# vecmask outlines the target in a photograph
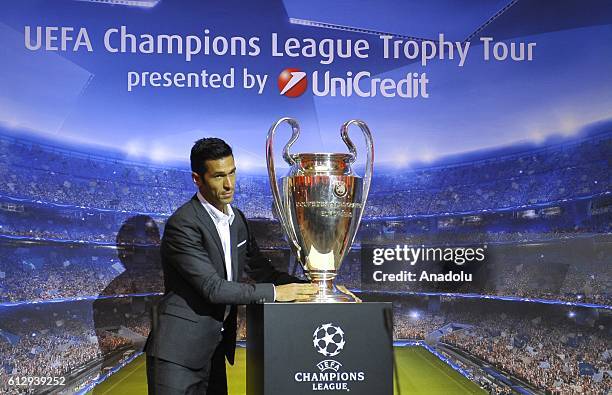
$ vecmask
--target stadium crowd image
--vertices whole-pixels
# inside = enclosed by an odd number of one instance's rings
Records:
[[[236,168],[232,206],[245,214],[250,234],[274,270],[308,281],[277,209],[266,166],[265,137],[271,123],[288,114],[300,122],[302,135],[291,152],[347,152],[337,129],[348,119],[362,119],[371,127],[375,155],[373,174],[361,221],[335,281],[364,303],[391,302],[395,394],[611,394],[612,390],[612,58],[612,7],[607,1],[513,1],[359,2],[350,5],[276,0],[260,3],[148,0],[12,0],[0,5],[0,210],[0,394],[149,394],[144,350],[162,298],[167,297],[160,250],[169,218],[198,192],[189,163],[189,147],[201,137],[221,137],[231,145]],[[346,78],[366,69],[373,77],[398,81],[409,73],[427,73],[429,97],[350,96],[343,79],[344,95],[324,95],[311,91],[313,71]],[[182,45],[207,37],[220,46],[185,57],[179,46],[168,52],[109,51],[104,39],[123,26],[134,36],[167,34]],[[220,73],[219,88],[125,87],[129,71],[204,71]],[[247,306],[238,305],[235,364],[227,366],[228,394],[256,394],[248,388]],[[315,54],[271,47],[271,33],[278,40],[368,43],[363,56],[324,56],[325,46],[316,47]],[[408,52],[391,60],[380,36],[416,44],[398,48],[443,48],[425,64]],[[357,128],[349,130],[358,154],[352,169],[362,177],[367,170],[364,146]],[[503,56],[503,48],[531,41],[534,59],[522,61]],[[433,253],[435,259],[392,259],[383,251]],[[218,37],[227,38],[227,52],[243,37],[252,52],[225,53]],[[479,251],[484,259],[441,258],[446,252]],[[274,159],[279,162],[291,128],[280,129]],[[278,74],[311,79],[291,90]],[[483,60],[483,37],[493,37],[491,59]],[[42,27],[41,48],[34,49],[36,27]],[[222,81],[232,67],[234,86]],[[459,67],[459,48],[470,52]],[[253,284],[246,275],[230,281]],[[278,178],[288,172],[281,164]]]

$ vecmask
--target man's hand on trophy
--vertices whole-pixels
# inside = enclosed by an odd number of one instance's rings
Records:
[[[318,290],[318,286],[316,284],[308,283],[290,283],[292,284],[280,285],[275,287],[276,293],[276,302],[281,302],[304,301],[310,299],[310,296],[317,294]]]

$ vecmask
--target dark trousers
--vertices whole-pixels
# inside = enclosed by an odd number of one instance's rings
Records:
[[[227,385],[225,359],[224,350],[222,344],[218,345],[209,364],[201,369],[192,369],[165,360],[152,357],[147,355],[146,363],[148,388],[148,395],[193,395],[197,394],[206,395],[228,395]]]

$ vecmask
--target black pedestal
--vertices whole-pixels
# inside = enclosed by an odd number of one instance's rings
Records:
[[[247,305],[247,395],[322,394],[349,392],[353,395],[393,395],[392,321],[391,303],[346,303],[328,304],[310,303],[276,304]]]

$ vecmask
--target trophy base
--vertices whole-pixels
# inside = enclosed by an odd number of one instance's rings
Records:
[[[316,280],[311,282],[318,284],[319,288],[319,292],[306,300],[300,301],[297,303],[348,303],[361,302],[357,298],[348,291],[344,292],[334,285],[331,279],[326,280]],[[347,288],[341,287],[345,290]]]

